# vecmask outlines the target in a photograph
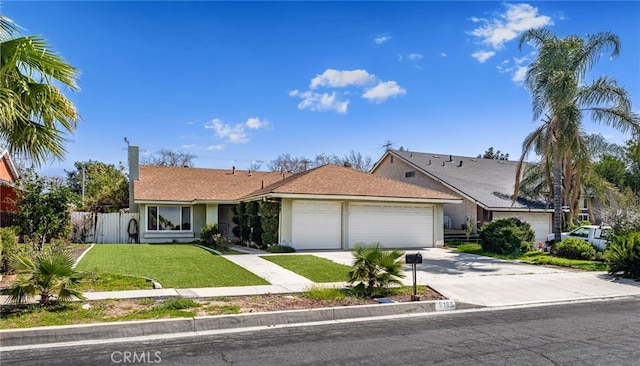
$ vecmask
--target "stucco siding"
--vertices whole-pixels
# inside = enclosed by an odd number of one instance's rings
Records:
[[[281,211],[279,217],[279,242],[282,244],[291,244],[293,240],[292,231],[292,200],[290,199],[283,198],[281,202]]]

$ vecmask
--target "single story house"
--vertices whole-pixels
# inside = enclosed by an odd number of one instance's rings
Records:
[[[241,202],[264,200],[279,203],[278,243],[290,245],[297,249],[348,249],[357,243],[379,242],[386,247],[418,248],[444,245],[443,205],[461,204],[462,199],[458,196],[330,164],[296,174],[252,171],[150,166],[141,165],[138,172],[129,173],[138,178],[133,181],[133,197],[140,210],[140,242],[190,241],[198,239],[200,228],[209,223],[216,223],[231,238],[233,206]]]
[[[444,226],[453,229],[464,229],[470,222],[474,227],[474,231],[486,222],[507,217],[517,217],[529,223],[535,232],[536,240],[544,242],[552,229],[552,209],[550,203],[517,199],[514,204],[513,199],[517,161],[476,158],[444,154],[426,153],[397,150],[388,150],[372,169],[371,174],[389,178],[463,197],[463,205],[444,204]]]

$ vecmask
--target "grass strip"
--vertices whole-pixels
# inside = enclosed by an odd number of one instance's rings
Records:
[[[260,256],[262,258],[300,275],[307,278],[312,281],[317,283],[336,282],[344,282],[348,280],[348,273],[351,268],[347,266],[336,263],[330,260],[312,255],[303,254],[305,255],[274,255]]]

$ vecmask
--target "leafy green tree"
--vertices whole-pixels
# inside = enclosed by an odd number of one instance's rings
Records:
[[[31,168],[23,180],[23,189],[19,193],[17,206],[20,210],[15,217],[25,239],[41,251],[46,242],[53,238],[65,238],[69,236],[71,231],[70,210],[72,195],[69,189],[65,186],[57,185],[37,175]]]
[[[520,48],[525,44],[532,44],[536,49],[538,56],[528,67],[524,85],[532,93],[533,119],[537,120],[542,117],[542,124],[527,136],[523,144],[523,152],[517,169],[514,197],[518,197],[522,169],[525,157],[532,151],[536,151],[542,158],[542,167],[553,172],[544,175],[551,179],[551,195],[554,206],[553,230],[556,242],[560,241],[562,225],[563,188],[572,185],[580,187],[579,183],[570,183],[569,177],[581,180],[584,164],[585,139],[582,133],[582,123],[585,113],[589,115],[592,121],[613,127],[625,132],[631,130],[640,132],[640,117],[632,111],[630,99],[625,89],[618,86],[614,79],[607,77],[600,77],[592,81],[585,80],[587,74],[598,60],[602,53],[611,50],[610,58],[618,56],[620,48],[620,40],[616,35],[606,32],[589,35],[584,39],[576,35],[559,38],[548,29],[531,29],[523,34],[520,39]]]
[[[624,161],[617,157],[609,155],[603,155],[599,161],[595,163],[593,167],[595,172],[608,181],[616,186],[618,189],[623,190],[626,185],[627,170]]]
[[[49,306],[54,299],[59,302],[70,301],[76,299],[85,299],[82,293],[72,288],[80,281],[80,274],[73,269],[75,259],[71,254],[59,249],[53,249],[37,253],[32,256],[23,253],[16,255],[15,259],[18,276],[13,284],[7,289],[8,301],[13,304],[25,304],[30,297],[40,296],[39,302],[41,306]]]
[[[8,147],[12,154],[27,157],[37,166],[49,158],[62,159],[65,153],[65,131],[71,133],[75,131],[79,116],[74,105],[62,92],[59,86],[75,91],[80,90],[77,84],[78,70],[69,64],[40,36],[35,35],[25,36],[20,34],[18,26],[10,19],[0,13],[0,138]]]
[[[509,156],[508,152],[507,154],[503,153],[499,150],[498,150],[494,152],[494,148],[493,147],[489,147],[483,154],[476,156],[479,158],[489,159],[502,160],[508,160]]]
[[[71,171],[67,171],[67,184],[71,191],[75,196],[75,200],[79,209],[84,211],[95,212],[116,212],[120,209],[127,207],[129,203],[128,190],[129,190],[128,181],[124,166],[120,163],[118,167],[113,164],[107,164],[100,162],[90,160],[86,162],[74,162],[75,170]]]
[[[356,244],[352,251],[354,259],[353,265],[348,275],[348,283],[352,284],[358,283],[355,287],[356,293],[364,293],[371,295],[376,288],[384,289],[393,284],[398,285],[402,285],[401,279],[405,277],[402,271],[403,266],[402,257],[405,252],[398,250],[384,250],[380,243],[376,243],[371,245],[366,245]]]

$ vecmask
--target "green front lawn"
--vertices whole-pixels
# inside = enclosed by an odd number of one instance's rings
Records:
[[[100,273],[106,273],[137,276],[150,278],[156,280],[165,288],[191,288],[214,287],[269,285],[267,281],[220,256],[193,245],[109,244],[96,244],[82,259],[76,268],[81,271],[94,271]]]
[[[549,254],[537,251],[533,251],[516,255],[501,255],[489,252],[483,251],[481,246],[478,244],[466,243],[458,246],[455,250],[457,252],[473,254],[507,260],[517,260],[524,263],[539,265],[551,265],[574,268],[591,271],[607,271],[607,267],[606,263],[598,261],[568,259],[550,256]]]
[[[316,283],[331,282],[343,282],[347,281],[350,267],[336,263],[332,261],[312,255],[270,255],[260,257],[307,278]]]

